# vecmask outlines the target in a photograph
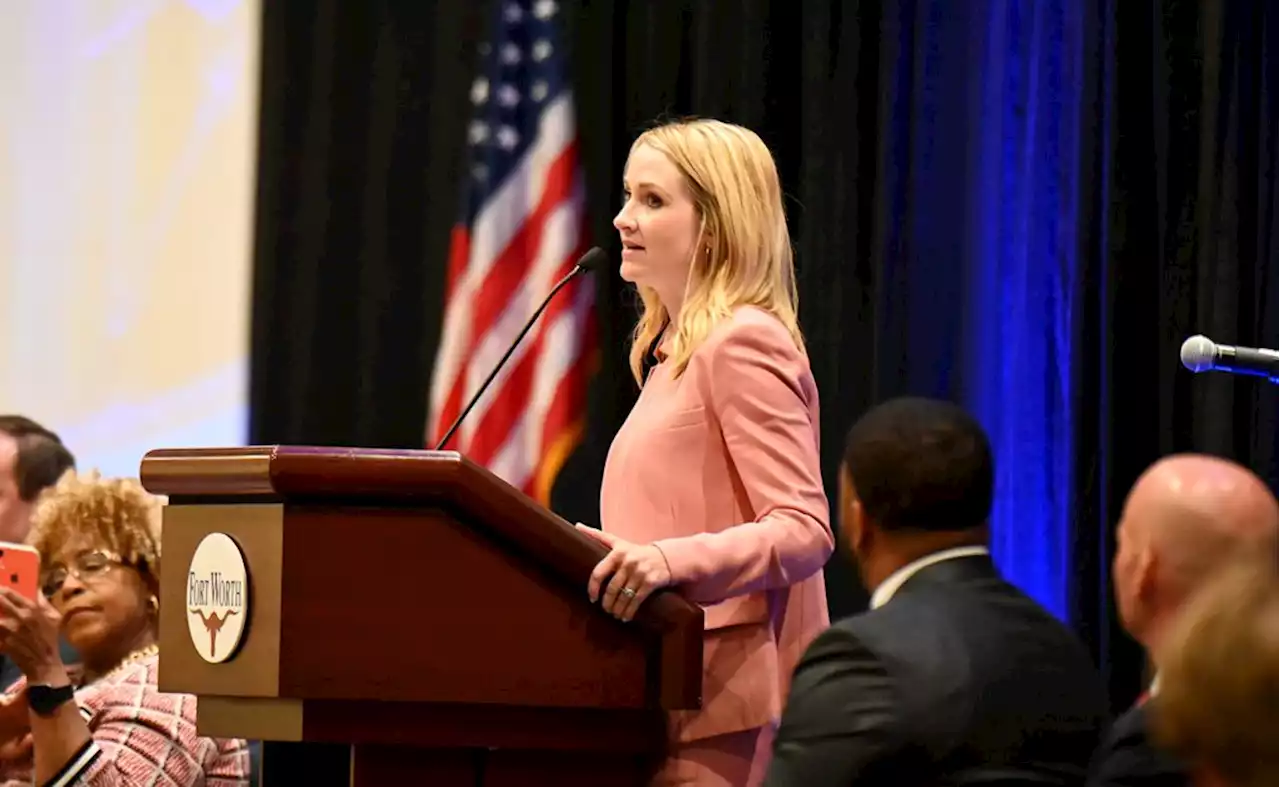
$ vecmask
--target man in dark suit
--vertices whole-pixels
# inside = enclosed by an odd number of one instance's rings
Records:
[[[987,521],[993,498],[994,472],[988,441],[980,426],[962,410],[945,402],[901,398],[872,409],[853,428],[847,440],[841,483],[842,536],[872,594],[870,611],[836,623],[812,643],[795,672],[765,784],[769,787],[812,787],[862,785],[1080,785],[1104,724],[1106,703],[1102,683],[1085,649],[1068,629],[1026,595],[1000,578],[987,550]]]
[[[1115,721],[1095,755],[1090,767],[1088,787],[1182,787],[1190,784],[1183,764],[1172,755],[1152,743],[1148,734],[1149,719],[1146,704],[1148,696],[1145,692],[1138,702]]]
[[[1180,455],[1160,460],[1144,473],[1130,492],[1117,527],[1117,546],[1112,573],[1117,607],[1126,630],[1151,654],[1159,648],[1195,591],[1244,552],[1260,549],[1274,551],[1280,506],[1265,484],[1244,467],[1210,456]],[[1160,690],[1158,678],[1136,704],[1116,720],[1090,766],[1090,787],[1179,787],[1190,783],[1184,765],[1149,739],[1147,697]]]

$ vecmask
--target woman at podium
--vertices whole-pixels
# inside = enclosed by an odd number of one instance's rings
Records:
[[[638,287],[643,305],[629,360],[641,391],[634,408],[613,441],[604,471],[600,531],[584,528],[612,550],[594,570],[587,593],[617,618],[630,620],[648,595],[670,585],[705,608],[703,710],[671,714],[671,754],[657,779],[657,784],[754,785],[763,778],[792,668],[811,639],[829,625],[822,570],[833,549],[827,500],[819,473],[818,396],[798,325],[793,260],[775,162],[761,139],[750,130],[710,119],[671,123],[645,132],[632,145],[624,176],[624,203],[614,222],[623,243],[621,276]]]
[[[153,783],[230,787],[248,784],[250,761],[246,741],[207,738],[197,734],[195,696],[159,692],[157,635],[160,502],[133,480],[77,476],[71,471],[40,499],[28,541],[40,554],[39,590],[31,599],[9,587],[0,586],[0,649],[19,666],[24,676],[0,701],[0,783],[106,785]],[[61,661],[57,642],[60,631],[83,658],[82,670],[72,670]]]

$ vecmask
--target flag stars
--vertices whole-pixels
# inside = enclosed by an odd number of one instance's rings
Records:
[[[516,106],[519,102],[519,92],[516,88],[509,84],[502,84],[498,90],[497,99],[499,103],[502,107],[508,108]]]
[[[561,10],[558,0],[498,0],[502,22],[497,38],[479,43],[480,53],[484,58],[484,68],[470,85],[470,100],[475,108],[466,132],[469,154],[473,159],[467,170],[473,189],[487,190],[504,179],[522,147],[533,140],[536,131],[530,125],[551,97],[552,89],[560,90],[560,79],[551,77],[547,67],[562,55],[550,29]]]
[[[505,150],[509,151],[514,149],[518,145],[520,138],[514,127],[504,125],[499,128],[496,137],[497,144]]]

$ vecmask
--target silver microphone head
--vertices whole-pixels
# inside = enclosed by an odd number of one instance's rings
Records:
[[[1181,348],[1180,355],[1182,364],[1188,369],[1194,372],[1200,372],[1212,369],[1217,356],[1217,345],[1205,335],[1196,335],[1185,340]]]

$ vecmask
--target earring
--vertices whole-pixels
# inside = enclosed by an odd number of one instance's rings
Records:
[[[159,603],[157,596],[153,594],[149,597],[148,601],[148,605],[149,609],[153,612],[158,612]]]

